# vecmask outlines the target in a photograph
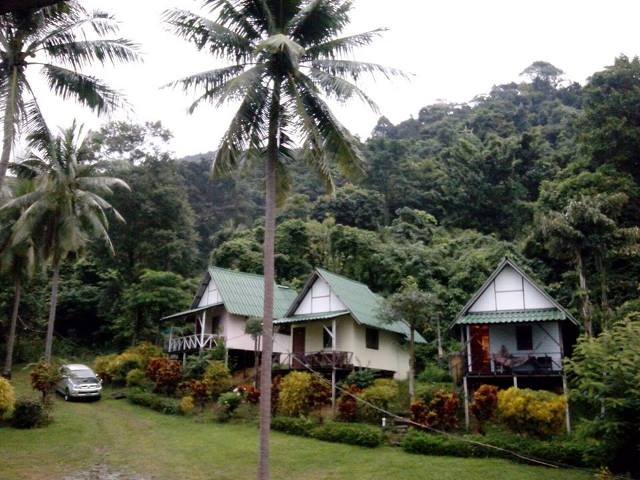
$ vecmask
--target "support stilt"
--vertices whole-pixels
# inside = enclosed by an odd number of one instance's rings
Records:
[[[467,377],[466,374],[463,378],[463,383],[464,403],[465,423],[465,427],[467,431],[468,431],[470,427],[469,408],[469,399],[468,388]]]
[[[514,375],[513,378],[513,386],[516,388],[518,388],[518,383],[517,376]]]
[[[569,404],[569,392],[566,377],[563,373],[562,377],[563,387],[563,392],[565,396],[566,402],[566,409],[565,413],[566,425],[567,434],[571,434],[571,420]]]

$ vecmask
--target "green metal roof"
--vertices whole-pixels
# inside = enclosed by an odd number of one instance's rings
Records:
[[[314,320],[329,319],[351,314],[348,310],[339,310],[341,311],[322,312],[318,313],[300,314],[290,316],[279,319],[274,321],[274,323],[279,324],[283,324],[301,322]]]
[[[508,311],[500,311],[478,312],[469,313],[459,318],[456,324],[460,325],[479,324],[519,323],[539,322],[550,321],[559,321],[568,319],[563,311],[554,308],[552,309],[524,310]]]
[[[260,275],[234,271],[217,267],[211,267],[208,272],[217,286],[226,309],[230,313],[242,316],[262,318],[263,314],[264,288],[264,277]],[[296,291],[288,287],[276,285],[274,292],[274,319],[284,316],[288,308],[295,299],[297,295]]]
[[[381,309],[384,299],[380,296],[372,292],[366,285],[320,268],[315,269],[319,276],[325,280],[338,298],[343,302],[358,323],[368,326],[404,335],[408,338],[410,332],[409,328],[404,322],[398,321],[394,321],[390,323],[385,322],[380,316]],[[416,342],[423,343],[427,342],[417,331],[415,336]]]

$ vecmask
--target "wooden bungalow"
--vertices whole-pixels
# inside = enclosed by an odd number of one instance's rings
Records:
[[[409,332],[407,325],[399,320],[388,322],[381,318],[380,310],[382,299],[363,284],[317,267],[310,277],[301,292],[292,303],[283,317],[274,322],[281,327],[290,327],[291,334],[285,350],[289,351],[286,361],[288,368],[301,369],[305,364],[317,371],[347,372],[357,368],[366,368],[375,370],[381,374],[401,379],[407,378],[409,367],[409,357],[406,345]],[[416,342],[425,341],[417,332]]]
[[[505,258],[457,316],[452,325],[459,335],[463,346],[463,378],[467,424],[468,420],[468,395],[481,384],[492,384],[502,387],[511,385],[523,387],[557,390],[567,390],[563,369],[563,358],[570,353],[578,331],[578,324],[574,317],[529,276],[512,260]]]
[[[239,272],[212,266],[205,275],[189,310],[164,317],[162,321],[178,322],[183,325],[193,323],[192,333],[181,335],[170,334],[164,349],[171,355],[183,355],[213,348],[222,340],[237,367],[252,366],[254,362],[255,341],[253,337],[245,331],[248,318],[262,318],[264,293],[264,278],[260,275]],[[296,291],[287,287],[276,285],[274,303],[274,318],[282,317],[296,297]],[[289,344],[289,338],[286,334],[274,333],[274,353],[277,359],[284,351],[281,347]]]

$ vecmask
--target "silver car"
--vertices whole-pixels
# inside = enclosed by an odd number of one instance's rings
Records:
[[[100,400],[102,389],[102,382],[88,366],[80,364],[66,364],[59,369],[62,377],[56,386],[56,391],[63,395],[65,402],[75,398],[90,398],[96,400]]]

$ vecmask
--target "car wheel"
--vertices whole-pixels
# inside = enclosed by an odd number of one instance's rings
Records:
[[[69,401],[71,400],[71,397],[68,389],[65,389],[64,396],[63,395],[64,400],[68,402]]]

